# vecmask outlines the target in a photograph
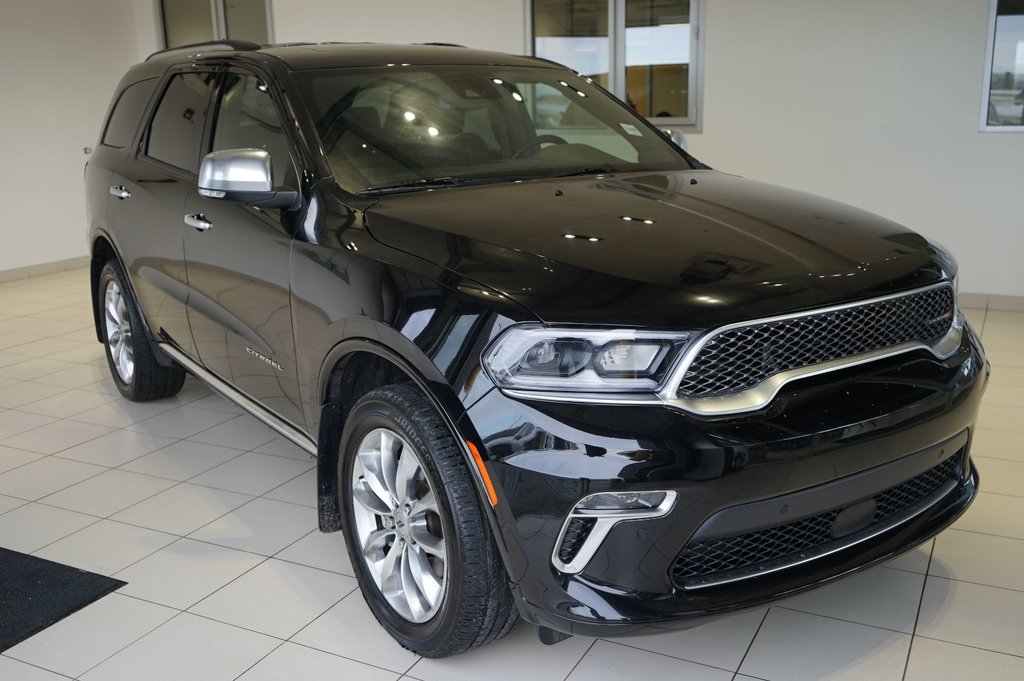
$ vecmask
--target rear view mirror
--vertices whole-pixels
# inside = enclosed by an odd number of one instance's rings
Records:
[[[206,155],[200,166],[198,184],[200,195],[206,198],[238,202],[263,208],[297,208],[299,201],[298,192],[289,190],[275,191],[272,182],[272,167],[269,153],[263,149],[247,148],[216,151]]]

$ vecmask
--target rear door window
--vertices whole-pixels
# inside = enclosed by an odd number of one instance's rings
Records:
[[[151,121],[146,150],[149,157],[193,174],[197,174],[206,117],[216,78],[214,72],[203,73],[184,73],[173,76],[166,89]]]
[[[123,148],[129,144],[137,128],[144,109],[150,98],[156,83],[156,79],[148,79],[130,85],[121,92],[108,120],[101,142],[107,146]]]

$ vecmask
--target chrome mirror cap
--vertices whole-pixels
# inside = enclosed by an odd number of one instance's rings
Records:
[[[269,192],[273,191],[271,162],[269,153],[263,149],[247,148],[243,149],[232,149],[212,152],[204,157],[200,166],[198,184],[200,191],[205,195],[217,198],[223,197],[226,192]]]

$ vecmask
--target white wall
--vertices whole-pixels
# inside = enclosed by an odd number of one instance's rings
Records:
[[[138,61],[137,29],[132,0],[2,0],[0,7],[0,92],[4,103],[0,107],[0,184],[7,198],[0,230],[5,242],[0,251],[0,271],[84,256],[87,252],[83,181],[84,147],[95,145],[102,119],[115,86],[129,64]]]
[[[686,136],[692,152],[716,168],[838,199],[889,217],[950,247],[961,264],[961,291],[1024,296],[1024,134],[978,132],[989,7],[989,0],[860,0],[853,2],[810,0],[708,0],[706,4],[703,133]]]
[[[273,0],[274,39],[278,42],[311,41],[393,42],[398,43],[431,42],[448,42],[479,48],[518,53],[523,53],[525,42],[524,5],[522,0]]]

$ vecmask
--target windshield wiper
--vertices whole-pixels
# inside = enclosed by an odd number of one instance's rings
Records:
[[[471,179],[465,178],[443,177],[435,178],[422,178],[414,180],[387,185],[383,185],[369,188],[362,191],[360,194],[374,192],[390,192],[412,190],[441,188],[461,185],[472,181]]]
[[[554,175],[554,177],[568,177],[595,174],[602,174],[615,172],[614,170],[606,167],[587,167]]]

